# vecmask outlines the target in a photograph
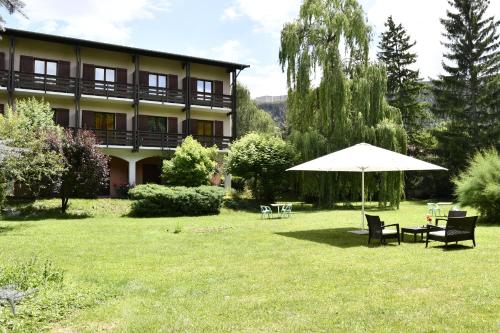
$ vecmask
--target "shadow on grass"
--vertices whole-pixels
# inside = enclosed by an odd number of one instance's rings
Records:
[[[444,244],[440,243],[439,244],[443,244],[441,245],[434,245],[434,247],[432,242],[429,242],[428,250],[429,249],[440,249],[443,251],[454,251],[467,250],[471,250],[475,248],[472,245],[472,240],[469,246],[462,243],[456,244],[448,244],[448,246],[445,246]],[[434,243],[434,244],[438,244],[438,243]]]
[[[62,213],[59,207],[49,208],[37,208],[30,207],[23,209],[19,210],[19,215],[2,216],[3,221],[37,221],[49,219],[66,220],[79,219],[83,219],[91,217],[91,215],[84,213]]]
[[[309,230],[286,232],[280,232],[274,233],[278,235],[292,238],[320,243],[342,248],[348,248],[364,246],[365,247],[374,247],[379,246],[378,242],[368,245],[368,235],[359,235],[348,232],[353,230],[353,228],[337,228],[333,229],[323,229]],[[395,244],[389,242],[386,246],[391,246]]]

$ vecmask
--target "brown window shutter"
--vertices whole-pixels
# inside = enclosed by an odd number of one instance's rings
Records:
[[[57,76],[65,78],[69,78],[70,76],[70,62],[66,61],[58,61],[57,68]]]
[[[139,74],[139,84],[142,86],[149,86],[149,72],[145,71],[140,71]]]
[[[222,137],[223,135],[223,121],[214,121],[214,136],[218,137]]]
[[[147,131],[148,129],[148,116],[143,115],[139,115],[138,118],[138,130],[141,131]]]
[[[93,111],[83,110],[82,113],[82,128],[87,129],[93,129],[95,126],[95,116]]]
[[[95,79],[95,66],[91,64],[85,64],[84,62],[83,66],[82,79],[88,81],[94,81]]]
[[[196,92],[197,90],[197,83],[198,79],[196,78],[191,77],[191,91]]]
[[[20,71],[23,73],[34,73],[34,58],[30,56],[26,56],[22,55],[20,57]]]
[[[171,89],[178,89],[178,77],[177,75],[173,75],[169,74],[168,77],[168,88]]]
[[[178,132],[178,119],[175,117],[168,117],[168,133],[177,134]]]
[[[127,130],[127,126],[126,115],[125,113],[116,113],[115,116],[115,126],[116,130],[125,131]]]
[[[5,70],[5,54],[4,52],[0,52],[0,70]]]
[[[116,68],[116,82],[122,84],[126,84],[127,82],[127,70],[122,68]]]
[[[4,104],[0,104],[0,114],[5,114],[5,108]]]
[[[58,125],[65,128],[69,127],[69,109],[59,108],[54,108],[54,122]]]
[[[223,93],[223,82],[221,81],[215,80],[214,83],[214,93],[217,95],[222,95]]]
[[[190,128],[190,132],[189,134],[197,135],[198,134],[197,129],[197,119],[189,119]]]

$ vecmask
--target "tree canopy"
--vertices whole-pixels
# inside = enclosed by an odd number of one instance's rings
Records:
[[[308,160],[346,147],[363,141],[402,153],[406,153],[406,134],[402,126],[401,114],[398,109],[390,106],[385,100],[386,88],[386,72],[383,65],[368,62],[370,32],[362,7],[354,0],[304,0],[297,19],[285,25],[281,33],[280,63],[287,74],[288,95],[287,123],[290,130],[290,139],[301,154],[302,160]],[[360,200],[359,175],[335,173],[329,174],[303,173],[297,180],[298,191],[305,197],[314,197],[320,205],[331,206],[335,201],[346,200]],[[377,193],[380,204],[398,205],[403,186],[401,173],[384,173],[367,177],[367,193],[369,197]],[[316,72],[321,78],[318,86],[313,86],[311,77]]]
[[[278,125],[276,123],[272,118],[270,114],[259,108],[251,98],[250,93],[246,87],[241,84],[237,86],[237,121],[238,137],[241,137],[251,132],[256,132],[266,134],[275,135],[279,133]]]

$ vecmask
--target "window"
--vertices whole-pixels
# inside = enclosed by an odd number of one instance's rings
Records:
[[[148,131],[153,132],[167,132],[168,130],[168,118],[164,117],[160,117],[148,116],[147,124],[148,128]]]
[[[162,93],[167,87],[167,76],[165,75],[149,73],[148,77],[149,93],[152,94],[158,95]]]
[[[95,67],[95,88],[98,89],[114,89],[114,85],[109,82],[114,83],[115,81],[115,69],[109,68],[99,67]]]
[[[110,130],[114,130],[115,128],[115,115],[112,113],[107,113],[97,112],[93,115],[95,115],[95,124],[94,128],[97,129]]]
[[[48,60],[39,59],[35,59],[34,62],[34,67],[35,79],[42,80],[48,84],[56,84],[55,77],[57,74],[57,62]],[[50,76],[55,76],[53,77],[47,77],[47,75]]]
[[[213,121],[197,120],[196,125],[196,135],[205,136],[213,136]]]
[[[212,81],[202,80],[197,80],[197,99],[210,101],[211,97],[212,89]]]

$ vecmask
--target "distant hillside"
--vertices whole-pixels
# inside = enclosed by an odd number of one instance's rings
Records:
[[[264,110],[269,113],[272,117],[278,124],[280,128],[284,128],[285,124],[286,102],[287,95],[281,96],[264,96],[255,98],[255,101],[258,107]]]

